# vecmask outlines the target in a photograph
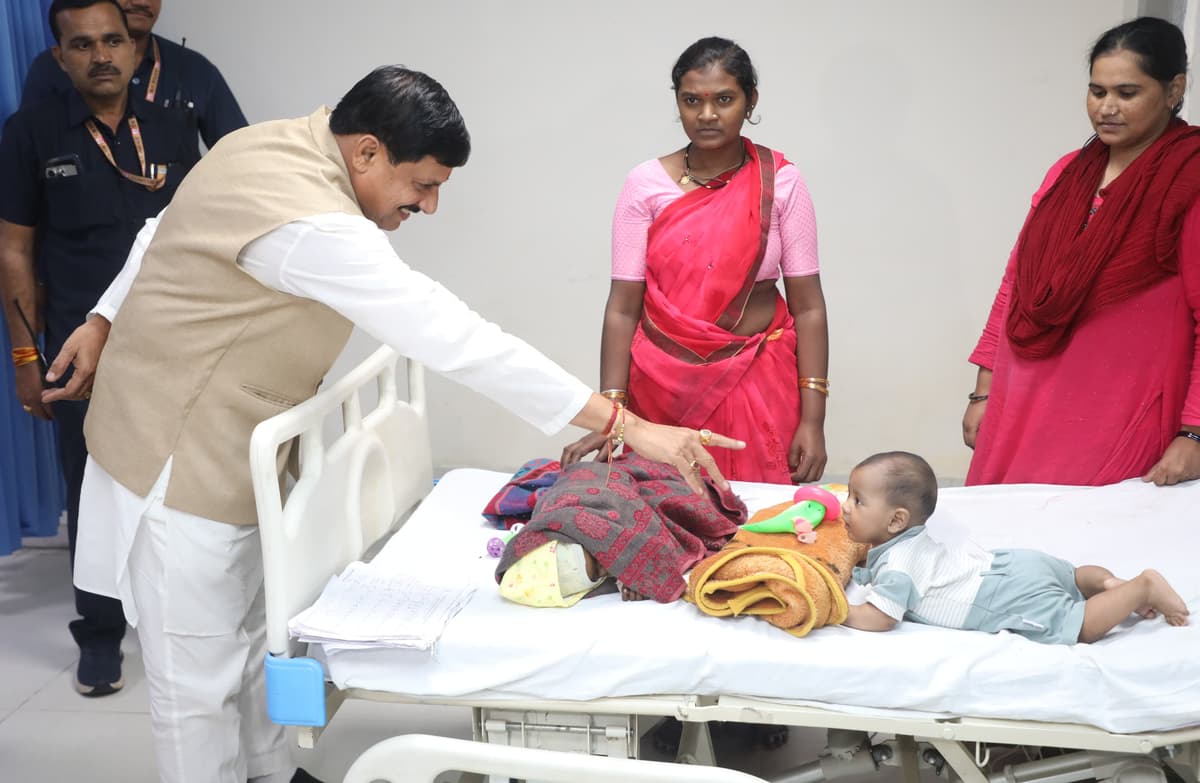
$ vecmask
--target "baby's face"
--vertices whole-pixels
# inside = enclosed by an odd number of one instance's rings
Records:
[[[842,516],[848,536],[853,541],[874,546],[885,542],[892,537],[889,527],[895,510],[887,501],[886,480],[883,468],[880,464],[857,468],[851,473],[848,484],[848,497],[842,505]]]

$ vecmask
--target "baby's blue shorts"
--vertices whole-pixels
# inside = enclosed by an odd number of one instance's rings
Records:
[[[1075,567],[1070,563],[1039,551],[1013,549],[994,551],[992,567],[983,573],[982,583],[965,622],[964,628],[992,632],[1008,630],[1041,643],[1077,644],[1084,617],[1085,599],[1075,583]]]

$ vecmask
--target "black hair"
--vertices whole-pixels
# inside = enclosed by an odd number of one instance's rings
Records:
[[[413,162],[430,155],[445,167],[457,167],[465,164],[470,154],[470,137],[457,107],[441,84],[426,74],[397,65],[378,67],[354,85],[340,101],[330,116],[330,129],[337,135],[370,134],[378,138],[387,149],[391,163]]]
[[[129,32],[127,17],[124,10],[116,0],[53,0],[48,10],[48,22],[54,41],[61,45],[61,38],[62,34],[57,19],[60,12],[68,10],[85,9],[101,3],[108,3],[116,8],[127,33]]]
[[[1097,40],[1090,53],[1089,66],[1093,65],[1098,57],[1124,50],[1136,54],[1141,71],[1165,86],[1178,75],[1187,73],[1188,66],[1186,44],[1182,31],[1172,23],[1160,18],[1146,16],[1126,22],[1107,31]],[[1182,101],[1172,108],[1176,115],[1182,106]]]
[[[746,51],[740,46],[731,40],[719,37],[708,37],[696,41],[681,54],[672,70],[672,81],[674,90],[678,94],[683,76],[689,71],[707,68],[714,63],[719,63],[726,72],[733,76],[749,102],[758,82],[757,74]]]
[[[856,469],[874,465],[882,466],[885,475],[887,500],[889,504],[907,509],[911,518],[910,526],[924,523],[934,512],[937,500],[937,479],[930,465],[920,456],[905,451],[893,451],[875,454],[860,462]]]

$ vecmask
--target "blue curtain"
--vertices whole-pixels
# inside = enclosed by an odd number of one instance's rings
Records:
[[[0,40],[4,45],[0,52],[0,124],[18,108],[21,89],[28,68],[35,56],[54,43],[45,17],[52,0],[2,0],[3,12],[0,16]]]
[[[11,345],[4,321],[0,319],[0,428],[0,555],[8,554],[20,546],[22,536],[53,536],[57,531],[61,513],[65,506],[65,490],[58,464],[53,425],[33,418],[24,412],[15,395],[12,363],[9,359]],[[19,103],[21,88],[30,63],[36,55],[53,43],[45,16],[51,0],[2,0],[0,18],[0,125],[15,111]],[[28,338],[19,339],[21,344],[28,344]]]

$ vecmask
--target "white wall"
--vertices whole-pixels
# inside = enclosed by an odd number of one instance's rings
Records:
[[[759,70],[762,124],[749,130],[757,141],[784,150],[806,177],[817,207],[823,279],[830,313],[832,394],[827,429],[831,473],[842,474],[869,451],[901,447],[923,453],[943,477],[964,476],[969,455],[960,438],[960,417],[975,374],[967,362],[1032,193],[1050,163],[1090,135],[1084,108],[1087,51],[1097,35],[1127,14],[1127,0],[954,0],[819,2],[610,0],[606,2],[408,0],[167,0],[158,31],[201,51],[220,66],[252,121],[305,114],[321,102],[331,104],[372,66],[396,61],[432,74],[446,86],[466,117],[475,148],[470,162],[444,187],[440,213],[408,222],[392,239],[402,258],[443,282],[483,314],[525,338],[589,383],[597,382],[601,313],[608,286],[608,236],[612,205],[628,168],[686,142],[674,116],[668,73],[679,52],[699,36],[721,33],[744,44]],[[511,469],[530,456],[554,455],[578,430],[549,440],[490,402],[436,376],[430,380],[435,462]],[[353,355],[367,351],[361,337]]]

